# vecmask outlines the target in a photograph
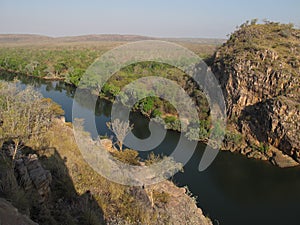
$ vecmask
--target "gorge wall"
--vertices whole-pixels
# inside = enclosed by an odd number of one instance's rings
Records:
[[[219,80],[224,93],[229,121],[229,128],[235,130],[243,135],[243,142],[234,145],[236,149],[250,157],[255,156],[256,158],[267,159],[282,167],[297,165],[300,161],[300,136],[298,132],[300,127],[300,58],[299,54],[300,46],[300,30],[294,29],[291,24],[283,24],[268,22],[264,24],[256,24],[253,21],[251,24],[247,23],[242,25],[239,30],[233,33],[228,41],[220,47],[215,54],[212,69]],[[224,148],[231,146],[227,144]]]

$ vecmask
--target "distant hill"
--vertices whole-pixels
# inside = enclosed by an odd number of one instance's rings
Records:
[[[222,44],[227,40],[225,39],[209,38],[162,38],[162,40],[164,40],[172,42],[187,42],[200,44],[213,45],[218,45]]]
[[[74,36],[70,36],[64,37],[54,38],[54,40],[64,42],[88,42],[107,41],[118,41],[125,42],[147,40],[151,40],[155,38],[153,38],[144,36],[134,35],[127,35],[109,34],[103,34],[99,35],[88,35]]]
[[[147,40],[161,40],[175,42],[185,42],[201,44],[206,44],[217,45],[221,44],[226,40],[222,39],[218,39],[198,38],[158,38],[136,35],[124,35],[114,34],[86,35],[76,36],[56,37],[52,37],[39,35],[29,34],[0,34],[0,43],[36,43],[51,42],[55,43],[59,42],[63,43],[74,42],[99,42],[103,41],[110,42],[129,42]]]
[[[13,43],[36,42],[41,42],[50,41],[54,39],[55,38],[53,38],[46,36],[30,34],[0,34],[0,43]]]

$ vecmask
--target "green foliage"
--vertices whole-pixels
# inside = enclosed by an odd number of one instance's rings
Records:
[[[232,142],[236,144],[240,144],[242,142],[243,138],[242,134],[238,132],[226,131],[225,137],[225,141],[230,142]]]
[[[260,142],[259,145],[254,144],[252,143],[251,145],[252,149],[253,149],[262,153],[265,154],[269,151],[269,147],[270,147],[268,143],[266,143]]]
[[[79,85],[80,79],[83,75],[85,71],[84,69],[76,68],[75,69],[71,69],[69,72],[69,73],[66,77],[66,82],[73,84],[76,86],[78,86]]]
[[[166,125],[165,126],[166,129],[170,129],[178,131],[181,131],[181,123],[179,119],[175,116],[166,116],[164,119]]]
[[[150,166],[150,165],[158,162],[162,160],[163,157],[159,155],[155,155],[154,152],[151,152],[148,156],[146,160],[145,159],[145,164],[146,166]]]
[[[217,121],[214,123],[214,127],[212,127],[211,132],[212,137],[216,139],[223,137],[225,134],[225,127],[222,123],[221,121]]]
[[[138,156],[139,155],[138,151],[137,151],[130,149],[126,149],[123,151],[116,151],[112,153],[112,155],[122,162],[127,164],[134,165],[140,165],[140,160]]]
[[[143,111],[147,113],[151,112],[154,108],[154,101],[153,97],[148,97],[144,99],[143,99],[141,103],[142,109]]]
[[[206,141],[208,138],[209,133],[204,127],[200,127],[198,128],[190,128],[188,132],[185,134],[186,136],[189,140],[200,141]]]
[[[269,145],[264,143],[260,143],[260,144],[257,148],[257,150],[263,153],[267,153],[269,149]]]
[[[202,120],[195,122],[189,126],[188,130],[185,135],[189,140],[200,141],[205,141],[207,140],[209,136],[210,122],[209,120]]]
[[[162,116],[162,112],[158,109],[154,109],[152,112],[151,117],[155,118],[156,117],[161,117]]]
[[[111,43],[107,45],[98,46],[97,44],[82,46],[68,43],[64,45],[35,45],[7,47],[5,45],[0,48],[0,69],[43,78],[54,79],[61,79],[68,83],[78,86],[79,82],[83,87],[92,87],[97,88],[99,79],[96,74],[90,74],[82,80],[83,75],[88,67],[106,50],[110,48]],[[193,84],[192,79],[188,79],[187,75],[178,69],[169,65],[155,62],[141,62],[139,63],[131,64],[115,74],[104,84],[100,95],[113,100],[120,92],[121,88],[135,80],[142,77],[153,76],[158,76],[173,80],[186,90],[186,92],[191,94],[197,104],[197,109],[200,119],[207,119],[209,112],[209,108],[204,96],[199,93],[195,94],[196,84]],[[141,112],[149,117],[162,116],[167,114],[176,115],[177,112],[170,102],[154,97],[148,97],[135,104],[133,110]],[[204,53],[209,59],[215,46],[209,46],[190,43],[185,43],[186,46],[196,52],[199,51]],[[145,94],[145,88],[143,86],[132,95],[138,99]],[[161,88],[166,92],[166,96],[170,96],[177,97],[173,89],[166,89],[163,85]],[[173,120],[173,124],[169,123],[168,128],[174,127],[176,130],[180,130],[180,123]],[[181,58],[182,63],[186,62],[187,58]],[[180,99],[170,99],[173,101],[180,101]]]
[[[165,123],[173,123],[178,119],[174,116],[166,116],[164,119]]]
[[[118,95],[120,91],[120,88],[112,84],[108,84],[106,82],[102,88],[102,91],[106,96],[111,97],[109,96],[114,97]]]

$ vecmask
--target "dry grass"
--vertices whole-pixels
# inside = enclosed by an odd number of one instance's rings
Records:
[[[75,142],[72,129],[71,130],[70,125],[66,126],[59,121],[55,121],[52,127],[47,134],[47,141],[50,147],[49,149],[40,153],[49,159],[54,156],[54,149],[58,153],[60,158],[64,160],[65,167],[71,179],[72,183],[78,195],[84,195],[87,191],[91,193],[103,211],[105,218],[109,220],[117,216],[126,220],[131,224],[135,224],[138,220],[146,224],[151,224],[156,223],[149,218],[154,216],[152,209],[148,210],[143,206],[143,202],[130,193],[130,187],[117,184],[109,181],[94,171],[84,160]],[[57,165],[47,165],[51,167],[57,167]],[[69,185],[65,183],[64,185]]]

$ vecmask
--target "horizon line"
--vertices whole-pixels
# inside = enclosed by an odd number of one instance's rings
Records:
[[[178,39],[215,39],[224,40],[228,38],[222,37],[218,37],[192,36],[160,36],[143,34],[125,33],[94,33],[67,35],[52,35],[37,33],[28,33],[22,32],[8,33],[0,32],[0,35],[26,35],[39,36],[51,38],[55,39],[56,38],[76,37],[91,36],[102,36],[100,35],[106,36],[104,35],[110,36],[108,35],[114,36],[112,35],[121,36],[133,36],[151,38]]]

